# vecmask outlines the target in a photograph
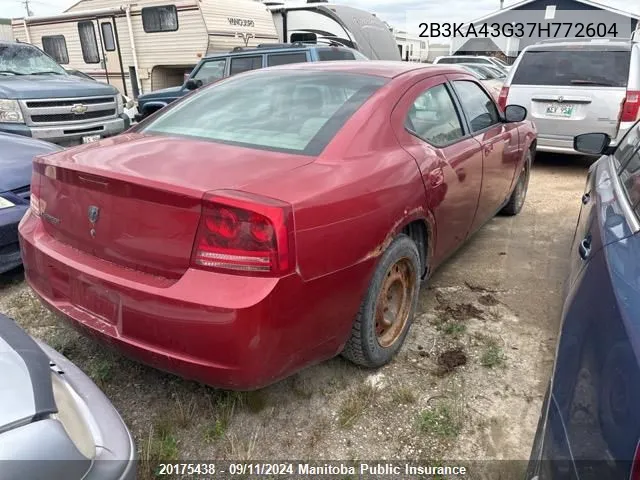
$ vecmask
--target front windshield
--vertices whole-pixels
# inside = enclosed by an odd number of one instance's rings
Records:
[[[66,75],[65,70],[51,58],[38,49],[30,45],[15,43],[17,44],[6,44],[0,45],[0,75],[23,75],[46,74],[53,74]]]
[[[142,129],[144,133],[182,136],[253,148],[317,156],[347,121],[373,93],[385,84],[387,80],[379,77],[339,72],[303,71],[276,68],[272,71],[264,70],[229,78],[187,97],[181,102],[166,110]]]

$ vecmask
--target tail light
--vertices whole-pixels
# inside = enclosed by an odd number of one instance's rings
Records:
[[[636,447],[630,474],[629,480],[640,480],[640,441]]]
[[[283,276],[294,270],[295,262],[293,219],[292,205],[272,199],[234,191],[217,191],[204,195],[202,212],[192,252],[191,263],[194,268],[233,273],[248,273],[269,276]]]
[[[502,112],[503,111],[504,111],[507,105],[507,100],[509,91],[509,87],[503,86],[499,94],[498,99],[498,106]]]
[[[638,115],[640,111],[640,91],[627,91],[626,97],[622,105],[622,109],[620,121],[623,122],[634,122],[638,119]]]

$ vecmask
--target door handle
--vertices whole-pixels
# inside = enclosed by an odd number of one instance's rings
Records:
[[[590,195],[589,193],[585,193],[582,197],[582,202],[585,206],[590,200]]]
[[[591,250],[591,238],[589,237],[585,237],[580,244],[579,249],[579,254],[582,259],[585,260],[589,257]]]

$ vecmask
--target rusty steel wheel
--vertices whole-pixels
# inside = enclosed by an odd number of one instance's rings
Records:
[[[395,342],[403,331],[412,310],[411,299],[416,276],[411,263],[408,258],[402,258],[391,266],[386,275],[376,302],[375,321],[375,329],[378,342],[381,346],[387,348]]]
[[[420,276],[425,267],[421,261],[416,243],[407,235],[399,234],[380,257],[363,300],[352,327],[351,335],[345,345],[342,355],[349,360],[359,365],[371,368],[379,367],[391,361],[402,345],[412,322],[418,299]]]

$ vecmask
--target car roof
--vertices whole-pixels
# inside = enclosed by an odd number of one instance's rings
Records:
[[[452,65],[429,64],[413,62],[371,60],[371,61],[343,61],[311,62],[290,64],[270,68],[297,70],[309,70],[350,73],[377,76],[387,78],[393,78],[409,72],[421,70],[429,70],[433,75],[466,72],[461,69],[457,69]]]
[[[595,47],[604,50],[618,50],[622,49],[627,50],[631,49],[632,43],[627,39],[599,38],[590,39],[574,38],[566,38],[568,39],[549,40],[541,41],[527,47],[526,50],[530,51],[551,50],[549,49],[560,50],[566,49],[567,50],[575,49],[575,47]]]
[[[294,43],[292,44],[275,44],[272,46],[265,44],[264,46],[247,48],[240,47],[238,50],[225,53],[217,53],[205,56],[205,59],[225,58],[231,56],[254,55],[259,54],[280,53],[297,52],[310,50],[327,49],[347,50],[352,51],[353,49],[343,46],[312,44]]]

